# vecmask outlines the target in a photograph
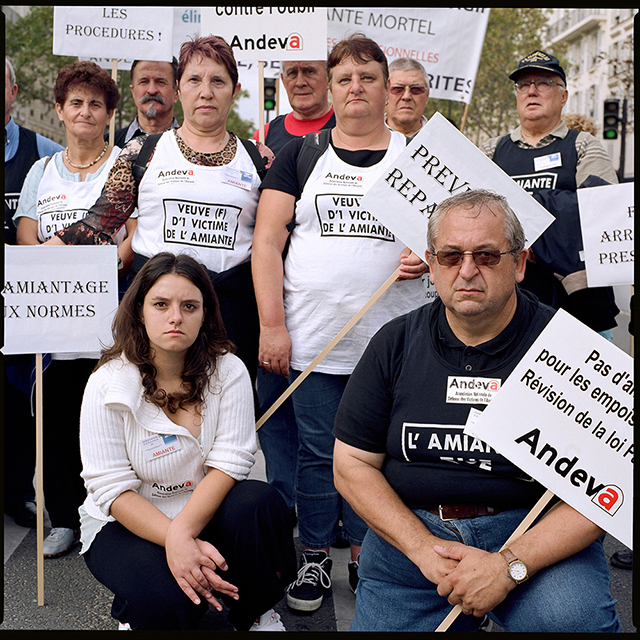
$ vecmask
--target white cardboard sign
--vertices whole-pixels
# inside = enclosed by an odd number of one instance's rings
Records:
[[[172,60],[173,28],[174,7],[155,7],[137,6],[115,7],[79,5],[77,6],[54,6],[53,53],[59,55],[85,57],[122,58],[167,61]]]
[[[584,249],[584,256],[588,286],[595,287],[634,284],[634,182],[621,183],[623,184],[601,186],[577,190],[580,219]]]
[[[114,245],[102,246],[5,246],[5,276],[3,294],[5,309],[3,354],[40,353],[88,353],[100,351],[103,345],[111,343],[111,322],[118,305],[117,249]]]
[[[328,9],[328,46],[329,50],[340,40],[355,31],[360,31],[379,44],[389,62],[400,57],[413,58],[423,65],[429,77],[431,98],[454,100],[470,104],[484,41],[490,10],[486,8],[464,8],[350,7],[337,7]]]
[[[419,256],[424,257],[426,249],[426,229],[429,216],[437,204],[448,197],[476,188],[488,189],[506,197],[507,201],[518,217],[524,229],[528,248],[555,219],[552,215],[440,114],[436,112],[429,121],[377,182],[368,190],[363,199],[362,206],[366,209]]]
[[[634,393],[633,358],[565,312],[560,309],[546,327],[485,409],[465,426],[465,433],[481,439],[586,517],[630,548],[632,543],[634,433]]]
[[[213,34],[223,37],[231,46],[237,61],[256,60],[309,60],[326,59],[327,51],[327,9],[319,7],[273,7],[212,6],[201,8],[201,35]]]

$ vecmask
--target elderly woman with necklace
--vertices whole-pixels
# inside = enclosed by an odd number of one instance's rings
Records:
[[[99,195],[120,149],[110,147],[103,139],[105,128],[120,98],[117,86],[108,73],[93,62],[78,61],[64,67],[59,73],[54,88],[57,113],[66,130],[67,146],[64,150],[36,162],[26,177],[14,219],[17,226],[17,243],[25,245],[37,245],[46,241],[58,230],[83,217]],[[84,486],[80,477],[81,465],[78,438],[78,425],[83,389],[99,355],[83,353],[52,354],[52,360],[46,371],[44,385],[44,494],[52,528],[44,543],[44,557],[54,557],[68,552],[78,540],[79,521],[78,508],[84,499]],[[115,238],[123,264],[132,265],[131,236],[136,223],[132,219],[128,229],[123,228]]]

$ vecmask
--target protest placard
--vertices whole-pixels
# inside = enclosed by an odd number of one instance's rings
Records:
[[[355,31],[360,31],[378,43],[390,62],[399,57],[413,58],[424,66],[429,76],[431,98],[461,101],[469,105],[472,95],[488,22],[489,8],[398,8],[386,7],[364,8],[359,7],[349,8],[339,7],[328,9],[328,46],[329,50],[340,40]]]
[[[201,7],[201,35],[213,34],[223,37],[232,47],[236,60],[304,60],[326,59],[327,35],[327,8],[290,6],[275,7],[211,6],[213,7]]]
[[[111,7],[80,5],[76,6],[54,6],[53,45],[53,54],[84,57],[109,57],[113,59],[123,58],[166,61],[171,61],[173,38],[173,7],[144,6]]]
[[[564,311],[559,310],[481,414],[465,426],[464,433],[482,440],[582,514],[628,547],[632,548],[634,425],[634,381],[631,357]]]
[[[102,246],[5,246],[5,278],[3,292],[5,308],[3,354],[40,353],[93,353],[99,351],[104,344],[111,344],[111,322],[118,303],[117,250],[114,245]]]
[[[634,284],[634,182],[578,189],[577,192],[588,287],[595,287]]]
[[[554,220],[552,215],[516,183],[439,113],[435,113],[428,122],[385,173],[384,177],[377,181],[362,198],[361,207],[369,212],[422,258],[426,253],[426,227],[429,216],[437,204],[446,198],[471,189],[482,188],[491,190],[505,197],[524,228],[528,248]]]

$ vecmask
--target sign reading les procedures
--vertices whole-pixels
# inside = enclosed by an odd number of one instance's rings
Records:
[[[112,7],[79,5],[81,6],[54,6],[53,54],[86,57],[121,58],[166,61],[172,60],[173,20],[174,12],[173,7],[152,7],[140,6]]]
[[[440,201],[459,193],[478,188],[488,189],[506,197],[507,201],[518,217],[524,229],[528,248],[554,220],[553,216],[532,197],[527,193],[439,113],[435,113],[424,127],[397,158],[383,176],[365,194],[362,205],[419,256],[424,257],[426,249],[426,227],[428,218]]]
[[[465,433],[481,439],[586,517],[630,548],[632,543],[634,434],[634,384],[632,358],[561,309],[556,314],[479,417],[465,427]]]
[[[4,317],[4,354],[39,353],[91,353],[100,351],[103,345],[111,344],[111,322],[118,305],[117,249],[114,245],[104,246],[5,246]]]
[[[578,189],[577,193],[583,242],[588,286],[595,287],[634,284],[634,182],[620,184]]]
[[[212,34],[223,37],[232,47],[236,61],[259,60],[265,61],[278,60],[325,60],[327,55],[327,9],[318,7],[267,7],[214,6],[201,8],[201,36]]]

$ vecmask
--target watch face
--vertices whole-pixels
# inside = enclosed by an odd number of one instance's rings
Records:
[[[515,581],[519,581],[525,579],[527,576],[527,569],[523,562],[515,561],[509,565],[509,570],[510,574]]]

